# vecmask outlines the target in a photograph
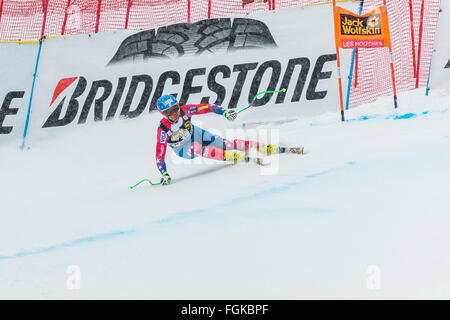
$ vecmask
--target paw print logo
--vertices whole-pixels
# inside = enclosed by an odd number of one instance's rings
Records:
[[[368,19],[367,24],[370,28],[374,28],[379,27],[380,22],[380,18],[377,16],[373,16]]]
[[[191,130],[191,124],[189,120],[187,122],[186,120],[185,127],[188,132],[189,131]]]

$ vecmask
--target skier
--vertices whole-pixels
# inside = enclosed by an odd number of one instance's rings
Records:
[[[234,121],[237,117],[237,112],[233,110],[226,110],[220,106],[215,104],[193,104],[180,106],[177,100],[171,95],[163,95],[157,101],[157,107],[164,117],[160,122],[157,132],[156,159],[157,166],[162,175],[161,182],[162,185],[167,185],[171,183],[171,178],[166,168],[165,157],[168,144],[178,156],[189,159],[192,159],[198,156],[223,161],[231,161],[235,163],[241,162],[247,159],[244,154],[231,150],[246,151],[251,147],[260,150],[259,142],[236,139],[232,141],[222,138],[207,131],[191,124],[191,117],[194,115],[204,114],[212,112],[224,116],[227,120]],[[262,145],[266,155],[267,154],[276,152],[274,145]]]

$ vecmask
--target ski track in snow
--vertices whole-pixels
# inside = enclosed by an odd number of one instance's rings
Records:
[[[74,254],[81,261],[93,260],[113,266],[118,256],[130,256],[130,269],[113,268],[108,274],[117,278],[116,272],[129,272],[135,287],[120,284],[121,292],[131,292],[138,297],[203,297],[199,288],[194,295],[187,289],[193,283],[151,282],[157,293],[147,293],[143,283],[134,282],[132,267],[144,261],[130,254],[150,245],[160,258],[172,260],[176,258],[163,256],[175,246],[200,251],[204,241],[207,248],[221,246],[222,242],[214,243],[202,230],[206,228],[220,234],[228,232],[238,239],[228,245],[236,250],[257,241],[280,259],[288,259],[281,254],[299,250],[312,261],[320,261],[320,265],[337,263],[341,271],[371,259],[359,241],[372,247],[378,260],[384,262],[394,261],[399,267],[427,259],[423,266],[408,272],[405,279],[397,272],[402,281],[382,297],[419,297],[420,293],[405,284],[412,278],[422,277],[421,268],[425,270],[436,257],[441,257],[438,269],[450,266],[450,261],[442,253],[448,251],[448,201],[444,194],[450,189],[448,183],[450,151],[450,95],[437,92],[428,98],[423,97],[421,91],[417,90],[399,95],[399,110],[393,110],[389,97],[346,111],[347,122],[341,124],[338,112],[299,120],[278,127],[281,140],[290,143],[301,140],[306,152],[303,156],[279,155],[280,168],[276,175],[260,175],[258,166],[193,165],[190,161],[177,163],[168,152],[168,168],[175,182],[166,188],[144,185],[130,192],[126,185],[145,174],[155,181],[158,177],[153,157],[156,116],[134,121],[120,121],[76,128],[58,136],[42,139],[36,137],[30,141],[31,150],[20,153],[14,145],[0,146],[0,151],[9,152],[11,162],[4,165],[1,174],[7,182],[0,186],[0,194],[6,195],[3,205],[6,219],[0,226],[0,288],[7,297],[18,296],[32,287],[31,297],[65,297],[67,293],[56,288],[51,272]],[[307,271],[318,266],[290,258],[304,272],[296,275],[311,291],[299,293],[288,286],[282,292],[252,284],[242,291],[242,298],[261,296],[265,298],[282,297],[321,297],[318,284],[309,283]],[[318,267],[317,277],[326,277],[329,281],[327,297],[355,297],[356,288],[338,294],[328,273]],[[438,290],[422,279],[423,292],[434,292],[438,298],[450,296],[444,287],[446,278],[437,271],[434,278],[443,280]],[[339,259],[331,248],[334,244],[338,248],[349,247],[340,254],[356,257],[346,266],[332,261],[332,257]],[[89,289],[80,297],[105,297],[119,291]],[[38,272],[48,285],[43,290],[34,278],[35,272],[32,266],[50,264]],[[222,298],[232,291],[224,281],[210,297]],[[295,239],[294,243],[284,242],[282,249],[269,249],[274,237],[281,240]],[[403,230],[405,240],[397,244],[397,229]],[[375,224],[382,234],[366,226],[366,219]],[[175,237],[170,244],[163,243],[169,236],[162,234],[163,230]],[[391,254],[388,248],[392,244],[403,254]],[[237,254],[250,267],[252,263],[245,255]],[[327,250],[329,258],[319,257],[320,250]],[[430,223],[424,223],[421,211],[425,212]],[[223,261],[225,271],[234,266]],[[165,272],[165,267],[154,267],[157,272]],[[187,260],[187,265],[195,266],[198,262]],[[68,146],[64,154],[57,151]],[[107,254],[112,249],[120,254]],[[318,243],[310,242],[317,235]],[[198,196],[205,196],[200,204]],[[273,274],[268,281],[276,280]],[[179,199],[180,206],[172,200]],[[233,275],[239,279],[237,270]]]
[[[14,253],[10,255],[0,256],[0,260],[19,258],[31,255],[46,253],[89,243],[103,241],[136,233],[145,231],[141,228],[140,230],[135,228],[127,230],[115,231],[109,233],[93,235],[46,247],[40,248],[34,248]],[[303,181],[300,182],[292,183],[285,183],[280,186],[276,186],[263,191],[241,197],[234,198],[225,203],[209,208],[194,211],[174,213],[172,216],[149,223],[154,224],[169,223],[183,219],[187,219],[193,215],[201,213],[205,213],[218,207],[228,206],[233,203],[252,200],[257,201],[271,195],[284,192],[303,183]],[[348,162],[345,166],[326,170],[315,174],[305,176],[305,178],[315,178],[327,174],[336,170],[340,170],[356,163],[354,162]],[[314,210],[320,212],[321,208],[311,208]]]

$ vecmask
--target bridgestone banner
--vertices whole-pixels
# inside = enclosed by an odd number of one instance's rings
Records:
[[[0,45],[0,144],[14,141],[18,145],[24,129],[30,97],[32,83],[39,45],[36,43],[18,44],[14,43],[4,43]]]
[[[134,119],[152,113],[156,108],[156,101],[162,94],[172,94],[183,104],[194,103],[215,103],[231,109],[246,107],[258,92],[279,90],[285,87],[285,92],[263,94],[255,100],[253,108],[240,115],[239,120],[248,118],[252,120],[269,119],[273,120],[320,114],[329,111],[335,111],[338,98],[335,48],[333,46],[333,31],[326,26],[331,25],[330,4],[308,8],[292,8],[270,13],[259,13],[249,16],[204,20],[189,24],[183,23],[142,31],[119,31],[96,34],[46,39],[43,43],[34,91],[28,134],[34,139],[42,140],[68,127],[80,128],[85,124],[106,121]],[[11,134],[22,134],[36,57],[27,57],[26,72],[17,62],[10,65],[9,61],[15,61],[13,51],[2,65],[10,76],[19,81],[13,82],[4,79],[8,86],[0,91],[5,99],[0,127],[8,128],[0,132],[0,140]],[[349,9],[356,9],[356,3],[348,3]],[[349,69],[350,53],[345,60]],[[16,91],[24,93],[22,97],[15,96]],[[16,113],[12,107],[21,109]]]

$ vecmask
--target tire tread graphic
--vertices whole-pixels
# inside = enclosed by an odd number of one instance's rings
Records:
[[[135,34],[125,39],[109,63],[110,65],[121,62],[138,62],[150,59],[170,59],[179,58],[185,55],[200,55],[206,52],[210,54],[221,54],[235,51],[253,49],[272,48],[276,48],[277,46],[267,26],[262,22],[254,19],[240,18],[220,18],[204,20],[194,23],[181,23],[144,31]]]

